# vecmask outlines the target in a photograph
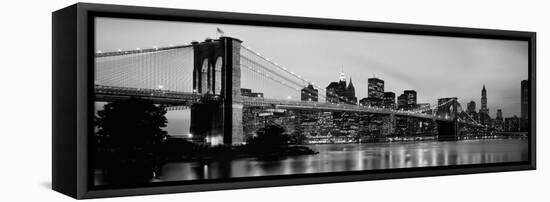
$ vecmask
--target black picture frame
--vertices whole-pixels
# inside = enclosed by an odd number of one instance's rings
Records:
[[[52,30],[52,76],[53,97],[52,104],[53,115],[52,132],[52,189],[78,199],[121,196],[188,192],[264,187],[313,184],[416,177],[527,170],[536,170],[536,32],[530,32],[467,28],[389,23],[296,17],[175,9],[82,3],[78,3],[52,13]],[[213,180],[206,183],[194,182],[172,182],[138,185],[131,187],[109,187],[97,188],[92,185],[89,164],[91,143],[90,138],[93,131],[93,93],[94,17],[109,17],[174,21],[211,22],[230,24],[337,30],[436,36],[469,37],[473,38],[517,40],[527,41],[529,45],[529,119],[530,135],[528,140],[529,150],[529,160],[525,162],[482,164],[438,167],[411,168],[333,173],[301,174],[288,176],[249,177],[225,180]]]

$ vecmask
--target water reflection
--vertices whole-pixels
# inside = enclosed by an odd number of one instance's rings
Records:
[[[153,182],[227,178],[276,175],[302,174],[311,173],[348,171],[401,168],[455,165],[523,161],[528,160],[528,147],[527,140],[484,140],[482,141],[438,142],[408,143],[348,144],[335,144],[309,145],[313,150],[321,152],[316,155],[307,155],[295,156],[272,160],[261,160],[254,158],[246,158],[198,162],[181,162],[164,164],[161,176],[152,180]],[[103,184],[108,183],[101,180],[101,176],[96,176],[96,184]]]
[[[222,161],[171,163],[165,165],[163,169],[163,176],[154,181],[210,179],[233,177],[240,177],[297,174],[327,172],[384,169],[471,164],[524,161],[528,159],[527,140],[489,140],[484,141],[439,142],[411,143],[350,144],[337,144],[309,145],[312,149],[321,152],[317,155],[307,155],[290,157],[274,160],[258,160],[254,158],[246,158]]]

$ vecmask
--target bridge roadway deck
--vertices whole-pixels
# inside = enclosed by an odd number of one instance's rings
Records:
[[[137,98],[147,100],[161,104],[184,105],[188,106],[197,103],[209,101],[221,101],[222,97],[215,95],[206,95],[189,92],[180,92],[167,90],[119,87],[95,85],[95,101],[109,102]],[[382,114],[393,114],[397,116],[405,116],[438,120],[450,121],[452,120],[429,114],[383,108],[363,106],[359,105],[316,102],[307,101],[285,100],[264,98],[246,97],[242,96],[234,99],[235,102],[250,106],[267,107],[271,107],[292,110],[333,111],[339,111]]]
[[[388,115],[393,114],[399,116],[407,116],[428,119],[435,119],[448,120],[446,119],[437,117],[429,114],[417,113],[406,111],[364,106],[359,105],[345,104],[326,103],[320,102],[302,101],[290,100],[284,100],[263,98],[245,97],[241,97],[242,103],[247,105],[254,106],[267,106],[265,107],[274,106],[277,108],[284,109],[306,110],[319,111],[335,111],[358,112],[380,114],[386,114]]]

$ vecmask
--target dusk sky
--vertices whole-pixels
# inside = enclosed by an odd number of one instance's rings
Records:
[[[250,47],[289,69],[325,88],[332,81],[337,81],[342,68],[348,80],[352,77],[358,99],[367,97],[367,79],[375,76],[385,81],[385,91],[395,92],[397,96],[405,90],[417,90],[419,103],[435,103],[438,97],[458,97],[462,106],[466,109],[466,103],[474,99],[478,111],[480,107],[481,89],[484,84],[487,90],[490,115],[494,118],[497,109],[502,109],[504,116],[520,115],[520,81],[528,78],[528,43],[524,41],[516,41],[427,36],[304,29],[194,23],[104,18],[96,18],[96,51],[108,52],[119,50],[132,50],[138,47],[142,48],[163,47],[171,45],[181,45],[195,40],[201,41],[208,37],[215,38],[217,26],[223,30],[226,36],[234,37],[243,41],[243,45]]]

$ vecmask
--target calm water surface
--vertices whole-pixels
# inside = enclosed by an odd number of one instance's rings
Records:
[[[307,145],[312,149],[321,153],[314,155],[302,155],[269,160],[262,160],[255,158],[244,158],[221,161],[201,162],[186,162],[170,163],[163,166],[163,176],[152,181],[170,181],[240,177],[299,174],[310,173],[347,171],[402,168],[471,164],[524,161],[528,159],[528,147],[527,140],[476,140],[474,141],[444,142],[398,143],[343,144]]]

